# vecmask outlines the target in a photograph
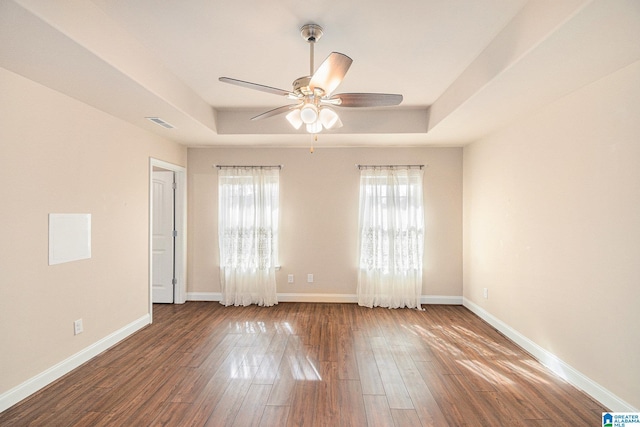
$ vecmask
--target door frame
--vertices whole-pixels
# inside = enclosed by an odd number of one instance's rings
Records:
[[[153,297],[152,296],[153,272],[153,250],[152,246],[153,232],[153,169],[155,167],[175,172],[176,191],[175,192],[175,228],[177,232],[175,244],[175,275],[177,282],[174,288],[174,304],[183,304],[186,300],[186,250],[187,246],[186,209],[187,205],[186,194],[186,168],[164,161],[150,157],[149,166],[149,250],[148,258],[149,264],[149,292],[148,296],[149,306],[149,314],[152,320]]]

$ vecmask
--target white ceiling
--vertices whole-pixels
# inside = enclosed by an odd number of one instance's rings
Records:
[[[309,46],[300,35],[300,27],[308,22],[322,25],[325,33],[316,46],[316,66],[333,50],[349,55],[354,62],[337,92],[403,93],[404,100],[399,107],[375,109],[339,109],[344,128],[320,134],[318,145],[345,146],[393,145],[464,145],[502,127],[521,115],[531,114],[560,97],[640,59],[640,3],[636,0],[403,0],[318,0],[310,3],[291,0],[182,0],[98,0],[73,2],[58,0],[0,0],[0,65],[146,129],[189,146],[232,145],[307,145],[311,136],[291,128],[282,115],[252,123],[249,117],[290,102],[284,98],[218,82],[218,77],[225,76],[289,90],[294,79],[309,74]],[[144,119],[149,116],[160,117],[177,127],[169,131]]]

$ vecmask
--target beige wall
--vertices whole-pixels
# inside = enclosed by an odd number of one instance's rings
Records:
[[[0,249],[0,395],[84,349],[148,313],[148,206],[149,156],[186,167],[186,148],[162,139],[68,97],[0,68],[0,161],[2,242]],[[48,266],[48,213],[90,213],[92,217],[92,259]],[[73,336],[73,321],[80,318],[84,320],[84,333]]]
[[[307,143],[310,138],[301,138],[301,148],[238,149],[224,148],[189,148],[188,153],[188,209],[189,213],[188,262],[188,293],[220,293],[217,224],[217,169],[212,165],[284,165],[281,174],[281,192],[280,261],[282,268],[277,275],[277,290],[279,294],[324,294],[316,300],[327,300],[327,294],[351,297],[355,294],[357,281],[357,243],[359,172],[354,164],[425,164],[424,183],[426,233],[423,295],[450,296],[462,296],[462,192],[462,148],[322,148],[322,134],[314,152],[310,154]],[[307,284],[306,278],[308,273],[314,273],[314,284]],[[294,274],[295,284],[287,284],[287,274]]]
[[[464,297],[497,318],[636,408],[640,408],[640,276],[640,94],[640,66],[637,62],[568,96],[491,137],[466,147],[464,151]],[[489,298],[483,299],[482,288],[488,288]]]

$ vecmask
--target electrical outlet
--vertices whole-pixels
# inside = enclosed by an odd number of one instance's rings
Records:
[[[294,276],[293,274],[289,274],[288,277],[288,283],[294,283]]]
[[[307,275],[307,281],[308,283],[312,283],[314,282],[314,278],[313,273],[312,275],[311,273]]]
[[[488,299],[488,288],[483,288],[483,295],[485,299]]]
[[[83,323],[82,319],[79,319],[74,321],[74,335],[77,335],[83,332]]]

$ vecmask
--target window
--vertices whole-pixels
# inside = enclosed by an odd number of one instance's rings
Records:
[[[422,187],[423,173],[421,169],[406,167],[362,168],[360,183],[359,230],[359,259],[358,304],[369,307],[378,306],[393,308],[407,307],[420,308],[420,300],[422,289],[422,279],[424,228],[423,191]]]
[[[218,228],[220,256],[220,275],[222,291],[222,305],[245,305],[255,304],[267,306],[277,304],[275,274],[275,267],[277,263],[278,243],[279,191],[279,168],[255,167],[225,167],[220,169],[218,178],[219,214]]]

